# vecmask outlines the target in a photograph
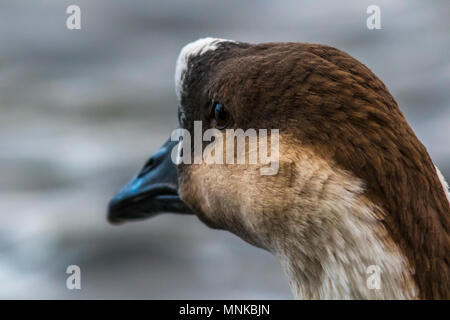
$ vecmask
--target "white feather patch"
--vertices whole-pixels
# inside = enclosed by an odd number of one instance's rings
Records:
[[[444,177],[440,171],[437,166],[435,166],[437,174],[442,185],[444,189],[445,195],[446,193],[447,198],[449,201],[450,203],[450,197],[449,186]]]
[[[194,56],[198,56],[203,54],[208,51],[215,50],[217,49],[219,43],[224,42],[236,42],[232,40],[208,37],[199,39],[184,46],[181,51],[177,60],[176,68],[175,73],[175,84],[176,94],[179,101],[181,100],[184,76],[187,70],[188,66],[189,59]]]

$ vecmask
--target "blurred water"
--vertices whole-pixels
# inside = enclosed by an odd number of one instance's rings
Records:
[[[106,204],[112,194],[129,179],[166,138],[176,124],[176,103],[173,85],[174,64],[179,51],[185,43],[206,35],[252,42],[275,41],[298,41],[330,44],[348,52],[371,68],[388,86],[414,129],[445,176],[450,178],[450,90],[450,4],[447,0],[428,3],[421,1],[376,1],[381,8],[382,30],[371,31],[366,28],[366,11],[369,1],[248,1],[206,2],[197,0],[181,1],[86,1],[11,1],[0,2],[0,298],[290,298],[288,286],[275,259],[264,251],[252,247],[228,233],[210,230],[192,217],[166,215],[147,221],[116,227],[108,225],[105,219]],[[80,265],[82,272],[82,291],[68,291],[65,286],[65,269],[70,264]],[[65,28],[66,9],[69,4],[78,4],[82,11],[82,31],[70,31]]]

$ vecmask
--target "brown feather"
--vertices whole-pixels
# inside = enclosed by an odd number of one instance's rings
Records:
[[[184,90],[191,94],[182,96],[181,105],[207,105],[208,101],[219,100],[230,108],[238,128],[278,128],[282,132],[289,134],[302,145],[310,148],[325,159],[329,159],[345,170],[364,181],[367,198],[380,207],[386,213],[383,222],[391,237],[401,249],[414,270],[414,277],[421,299],[450,299],[450,240],[449,236],[450,220],[450,206],[431,159],[425,148],[415,135],[386,86],[365,66],[344,52],[328,46],[303,43],[269,43],[254,45],[244,43],[224,42],[217,49],[192,58]],[[190,115],[190,119],[203,119],[199,108]]]
[[[226,59],[218,62],[212,69],[221,81],[212,84],[208,91],[232,107],[241,128],[278,128],[290,132],[304,144],[309,145],[322,155],[333,160],[343,168],[366,182],[367,196],[387,213],[384,223],[387,229],[408,258],[415,271],[414,276],[420,291],[420,297],[427,299],[450,299],[450,275],[449,271],[450,243],[449,233],[450,223],[450,207],[432,161],[425,148],[411,129],[393,97],[383,83],[365,66],[347,54],[330,46],[296,43],[274,43],[249,46],[241,45]]]

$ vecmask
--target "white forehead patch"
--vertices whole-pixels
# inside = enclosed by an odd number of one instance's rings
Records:
[[[217,49],[219,43],[224,42],[236,42],[232,40],[208,37],[199,39],[184,46],[181,51],[177,60],[176,68],[175,73],[175,84],[176,94],[179,101],[181,100],[181,96],[182,92],[184,76],[186,72],[188,64],[189,58],[195,56],[202,55],[203,53]]]

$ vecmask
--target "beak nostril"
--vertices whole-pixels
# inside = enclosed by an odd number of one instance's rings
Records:
[[[139,172],[138,177],[139,178],[143,177],[145,175],[155,167],[155,161],[153,156],[152,158],[150,158],[144,166],[142,170]]]

